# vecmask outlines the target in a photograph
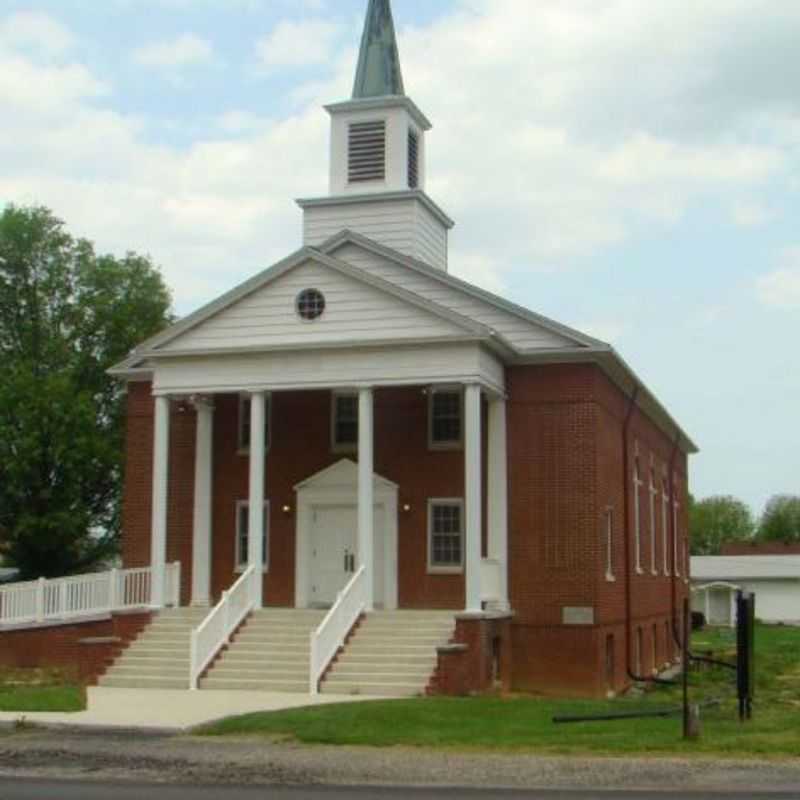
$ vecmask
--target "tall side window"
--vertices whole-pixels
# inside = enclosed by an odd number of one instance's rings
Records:
[[[671,575],[669,560],[669,497],[666,477],[662,481],[661,521],[662,531],[662,541],[664,574],[667,576]]]
[[[651,571],[653,575],[658,575],[657,554],[657,522],[656,503],[658,495],[658,491],[656,483],[655,470],[651,468],[650,474],[649,495],[650,531],[651,563]]]
[[[639,459],[638,456],[635,460],[633,480],[634,496],[634,514],[635,566],[637,573],[642,573],[642,536],[641,513],[641,491],[643,484],[641,476]]]
[[[606,555],[606,580],[612,583],[615,579],[614,564],[614,514],[613,507],[610,506],[605,509],[603,530]]]
[[[673,481],[673,486],[675,494],[672,505],[673,518],[672,522],[673,526],[673,562],[676,577],[681,575],[680,566],[679,543],[678,516],[679,506],[677,499],[677,481]]]
[[[334,451],[338,452],[358,450],[358,429],[359,407],[358,396],[354,393],[337,392],[332,395],[332,446]]]
[[[639,627],[638,626],[636,634],[636,645],[635,660],[637,676],[643,676],[643,670],[644,640],[643,628]]]
[[[430,572],[462,572],[464,563],[464,552],[463,501],[459,499],[431,499],[429,503],[429,521],[428,566]]]
[[[432,449],[452,449],[460,447],[463,441],[463,394],[460,390],[452,389],[437,388],[429,390],[429,444]]]
[[[249,501],[238,501],[236,508],[236,544],[235,561],[237,571],[243,572],[249,564]],[[268,570],[269,558],[269,501],[264,502],[264,528],[262,536],[263,558],[264,572]]]
[[[239,401],[238,447],[240,452],[244,453],[249,452],[251,441],[251,401],[249,396],[241,395]],[[265,410],[265,449],[269,450],[271,439],[271,416],[272,400],[270,395],[266,395]]]
[[[350,183],[358,183],[386,179],[386,122],[382,120],[371,121],[351,124],[349,128],[348,151],[348,179]]]

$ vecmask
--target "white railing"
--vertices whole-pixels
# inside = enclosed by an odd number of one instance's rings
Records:
[[[367,606],[366,566],[362,566],[343,590],[338,594],[336,602],[317,629],[310,634],[310,665],[309,682],[310,694],[316,696],[319,692],[319,683],[328,666],[344,644],[346,638],[358,619],[364,612]]]
[[[0,625],[19,625],[41,623],[57,620],[70,620],[123,610],[148,607],[151,601],[152,573],[150,568],[125,569],[50,580],[42,579],[30,582],[11,584],[0,589]],[[179,605],[180,583],[180,563],[168,564],[165,571],[165,600],[170,605]]]
[[[223,592],[222,598],[216,607],[212,610],[199,627],[192,631],[190,658],[190,689],[197,689],[200,677],[211,663],[223,646],[227,644],[235,631],[255,606],[257,585],[256,581],[262,578],[262,572],[251,565],[229,591]]]

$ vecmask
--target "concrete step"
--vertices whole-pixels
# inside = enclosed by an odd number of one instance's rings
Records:
[[[209,677],[201,681],[200,688],[206,690],[212,690],[268,692],[278,692],[304,694],[309,694],[309,681],[287,681],[262,679],[256,680],[234,679]]]
[[[406,633],[399,633],[395,634],[387,633],[381,633],[376,635],[367,630],[361,631],[359,629],[355,638],[362,642],[367,642],[375,646],[403,646],[407,645],[420,646],[427,646],[435,648],[443,643],[443,636],[439,636],[424,634],[417,635]]]
[[[189,689],[189,677],[180,678],[148,677],[147,676],[131,677],[117,677],[109,675],[105,675],[100,678],[98,682],[101,687],[116,688],[151,689]]]
[[[371,654],[367,652],[359,653],[347,648],[336,663],[343,664],[364,664],[385,665],[393,667],[402,668],[409,666],[435,665],[437,660],[435,653],[426,653],[418,655],[399,655],[395,653],[375,653]]]
[[[296,657],[308,657],[310,652],[310,645],[306,644],[300,645],[277,645],[266,642],[243,642],[237,639],[230,644],[227,652],[248,653],[256,657],[264,658],[277,657],[284,654]]]
[[[402,683],[372,683],[336,681],[327,680],[322,684],[321,692],[325,694],[356,695],[390,697],[416,697],[424,694],[425,687],[421,687],[415,683],[410,684]]]
[[[247,652],[242,653],[235,649],[226,652],[222,655],[217,663],[220,665],[233,666],[239,666],[243,668],[256,668],[266,665],[279,665],[288,668],[308,668],[309,662],[308,656],[298,657],[293,655],[279,654],[274,654],[270,658],[256,657],[252,654]]]
[[[433,655],[436,651],[436,646],[428,644],[420,645],[409,644],[395,645],[388,643],[374,644],[376,643],[363,641],[356,635],[347,646],[346,652],[361,655],[387,655],[410,656]],[[442,645],[447,644],[443,640]]]
[[[116,678],[159,677],[165,677],[169,678],[178,677],[185,677],[188,681],[189,675],[189,667],[177,666],[167,663],[146,668],[142,668],[135,666],[115,664],[107,673],[107,675]]]
[[[268,680],[291,682],[307,682],[308,669],[298,671],[273,665],[265,665],[260,668],[246,669],[219,664],[208,677],[216,679],[253,681]]]
[[[335,669],[337,677],[345,676],[366,680],[370,676],[393,676],[402,682],[419,680],[426,685],[432,673],[435,663],[408,666],[403,665],[360,663],[353,663],[344,660],[337,662]]]

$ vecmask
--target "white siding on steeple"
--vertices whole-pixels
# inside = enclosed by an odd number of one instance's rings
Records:
[[[526,320],[480,299],[402,265],[366,250],[356,244],[347,243],[330,254],[341,260],[390,282],[495,330],[521,352],[558,348],[576,348],[576,342],[531,321]]]
[[[178,337],[164,347],[163,351],[205,350],[237,348],[325,344],[355,342],[367,344],[378,340],[399,340],[463,336],[465,331],[453,323],[401,299],[309,260]],[[319,289],[326,298],[326,309],[321,318],[312,322],[301,320],[296,313],[295,304],[298,293],[309,288]]]
[[[346,202],[304,207],[304,245],[315,247],[344,230],[349,229],[404,254],[420,260],[437,269],[447,270],[447,229],[418,197],[409,197],[387,200],[369,200],[362,202]]]

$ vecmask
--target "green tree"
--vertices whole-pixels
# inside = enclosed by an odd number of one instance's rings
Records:
[[[758,538],[764,541],[776,541],[790,543],[800,543],[800,496],[784,495],[776,495],[769,500],[766,506],[759,525]]]
[[[731,496],[714,496],[698,501],[690,497],[689,524],[691,540],[691,554],[696,555],[719,555],[723,544],[734,542],[750,541],[753,537],[755,527],[752,512],[745,503]]]
[[[0,540],[7,563],[20,569],[22,578],[49,577],[77,573],[92,568],[116,551],[119,534],[124,422],[124,387],[107,375],[107,368],[126,357],[134,345],[163,328],[170,318],[171,297],[160,275],[149,259],[130,253],[121,258],[97,255],[91,242],[72,237],[48,209],[8,206],[0,216],[0,488]]]

